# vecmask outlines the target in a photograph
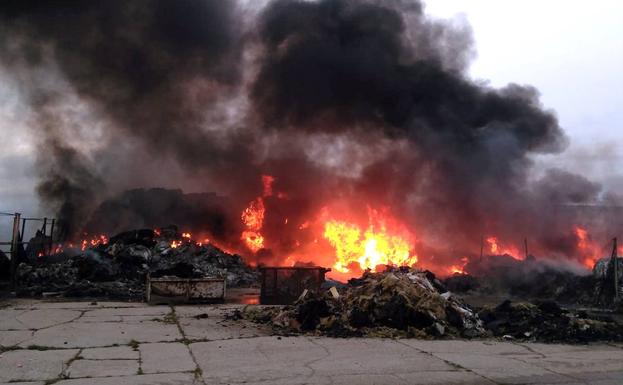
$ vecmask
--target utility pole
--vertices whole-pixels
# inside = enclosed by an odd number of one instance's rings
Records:
[[[613,279],[615,292],[614,296],[615,302],[617,301],[619,293],[618,274],[618,265],[617,244],[617,240],[616,236],[613,240],[613,247],[612,256],[611,260],[613,265]]]
[[[528,244],[527,237],[525,237],[524,239],[525,255],[526,260],[528,256],[529,255],[528,248]]]

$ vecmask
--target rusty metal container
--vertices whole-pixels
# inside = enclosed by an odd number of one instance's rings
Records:
[[[191,279],[185,278],[152,278],[148,276],[147,279],[146,298],[148,303],[219,303],[224,302],[226,289],[225,278],[195,278]]]
[[[322,267],[261,267],[261,281],[260,304],[290,304],[300,297],[304,290],[313,291],[319,291],[323,282],[325,281],[325,274],[332,270]]]

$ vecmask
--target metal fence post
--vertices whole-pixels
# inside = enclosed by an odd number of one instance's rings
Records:
[[[21,214],[16,212],[14,215],[13,227],[13,231],[11,243],[11,282],[12,290],[15,291],[17,286],[16,276],[17,268],[17,260],[19,249],[20,234],[19,233],[20,218]]]
[[[50,237],[49,250],[48,254],[52,254],[52,251],[54,247],[53,245],[54,241],[54,233],[55,221],[54,217],[51,221]]]
[[[614,293],[615,302],[618,300],[619,294],[618,271],[618,256],[617,243],[617,239],[616,236],[613,240],[613,251],[612,255],[613,265],[613,279],[615,294]]]

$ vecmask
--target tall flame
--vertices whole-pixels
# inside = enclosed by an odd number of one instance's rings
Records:
[[[411,255],[410,246],[406,239],[399,236],[389,234],[384,227],[377,231],[370,225],[364,232],[356,225],[341,221],[332,220],[325,223],[324,236],[335,249],[336,261],[333,268],[342,273],[348,273],[354,264],[363,269],[375,270],[378,265],[414,265],[417,261],[417,255]]]
[[[585,229],[579,226],[574,226],[574,232],[577,239],[577,247],[581,254],[583,259],[582,262],[587,268],[592,269],[597,260],[605,254],[601,247],[595,244],[591,238],[589,232]]]
[[[251,251],[256,252],[264,247],[264,239],[260,232],[263,225],[265,210],[263,199],[259,196],[256,200],[252,201],[246,209],[242,213],[241,218],[247,230],[243,231],[241,237],[245,244]]]
[[[264,197],[272,196],[272,183],[274,182],[275,178],[269,175],[262,175],[263,195],[251,201],[247,207],[243,211],[241,215],[242,221],[246,228],[241,235],[241,239],[249,250],[255,253],[264,247],[264,238],[260,231],[262,228],[265,214]]]

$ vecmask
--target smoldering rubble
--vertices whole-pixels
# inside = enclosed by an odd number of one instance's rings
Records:
[[[607,341],[623,341],[623,324],[617,321],[609,315],[600,315],[590,314],[586,311],[574,311],[563,309],[555,301],[541,301],[534,303],[528,303],[524,302],[516,303],[507,300],[495,307],[485,307],[478,313],[488,331],[494,336],[506,339],[533,340],[548,342],[565,342],[570,343],[574,342]]]
[[[381,273],[365,272],[361,278],[351,279],[347,285],[333,286],[330,290],[317,293],[304,293],[292,306],[276,307],[263,307],[249,306],[238,315],[259,323],[270,324],[276,333],[288,335],[301,333],[339,337],[363,336],[367,337],[430,338],[491,338],[551,342],[623,341],[623,324],[610,315],[563,308],[554,301],[542,299],[531,302],[513,302],[507,300],[496,306],[471,307],[461,296],[448,291],[445,285],[430,272],[411,268],[391,268]]]
[[[184,241],[182,235],[174,228],[162,229],[158,236],[152,229],[136,230],[122,233],[110,238],[109,243],[93,246],[72,255],[71,250],[55,255],[42,257],[20,264],[17,269],[18,295],[25,296],[49,295],[71,297],[91,297],[142,301],[145,297],[145,280],[148,273],[154,277],[172,276],[182,278],[220,277],[225,279],[229,287],[256,285],[258,278],[258,272],[245,264],[240,256],[227,253],[210,244],[200,245],[194,242]]]
[[[589,311],[573,306],[562,306],[547,295],[560,289],[560,273],[542,272],[534,277],[542,282],[531,282],[538,287],[519,293],[532,300],[506,300],[496,306],[475,306],[454,291],[470,294],[483,288],[480,279],[464,274],[440,281],[431,271],[405,267],[389,267],[383,272],[365,271],[361,278],[351,278],[346,285],[328,279],[319,291],[305,290],[291,306],[248,306],[231,314],[232,319],[245,318],[254,322],[270,325],[277,335],[309,334],[339,337],[377,337],[434,339],[443,338],[498,338],[506,340],[581,343],[593,341],[623,341],[623,324],[612,311]],[[95,245],[73,255],[64,252],[21,263],[18,267],[18,296],[56,296],[119,299],[141,301],[145,298],[145,278],[148,273],[154,277],[176,277],[191,278],[224,277],[228,287],[257,286],[259,282],[259,271],[246,265],[240,256],[227,253],[210,244],[203,245],[189,241],[178,241],[184,237],[173,227],[155,231],[149,229],[129,231],[114,236],[105,244]],[[595,277],[565,276],[564,283],[571,288],[573,282],[592,282],[575,290],[582,293],[576,298],[574,304],[592,292],[597,301],[604,282],[597,273],[608,277],[608,271],[599,264]],[[503,275],[491,271],[492,280],[503,279]],[[497,294],[510,294],[497,287]],[[489,294],[494,286],[486,285]]]
[[[269,322],[278,330],[286,333],[307,332],[336,336],[382,336],[427,337],[453,336],[474,337],[482,336],[485,332],[481,322],[475,312],[459,298],[446,291],[432,273],[408,268],[399,268],[380,273],[366,272],[361,278],[349,280],[349,285],[341,289],[333,288],[325,293],[314,293],[306,295],[293,306],[263,309],[249,308],[244,315],[257,322]]]
[[[565,304],[576,304],[591,305],[598,302],[598,292],[602,281],[588,271],[575,265],[566,265],[560,262],[537,258],[531,255],[523,260],[519,260],[509,255],[490,255],[483,258],[473,258],[463,267],[465,271],[448,277],[443,280],[444,285],[450,290],[456,293],[474,296],[482,295],[503,294],[509,297],[518,298],[526,300],[547,298]]]

